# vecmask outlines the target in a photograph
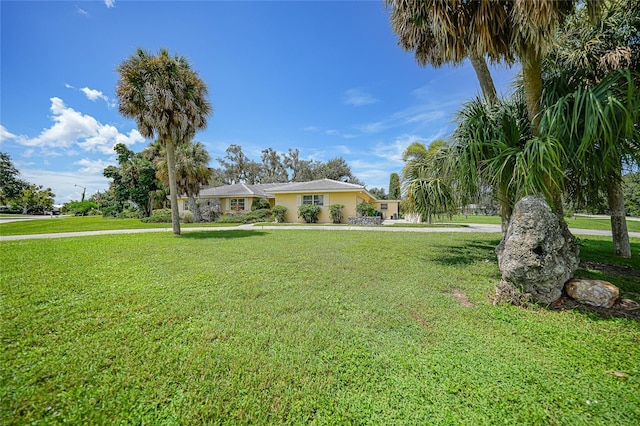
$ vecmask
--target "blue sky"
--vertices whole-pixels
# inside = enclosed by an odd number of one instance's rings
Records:
[[[121,141],[137,152],[149,143],[137,133],[135,122],[118,114],[115,93],[117,66],[139,47],[156,52],[162,47],[188,58],[207,86],[214,111],[206,130],[196,134],[195,140],[205,143],[215,168],[229,144],[241,145],[248,157],[260,162],[260,151],[270,147],[283,154],[289,148],[299,148],[302,158],[324,161],[340,156],[346,160],[355,175],[370,187],[388,187],[389,175],[402,169],[401,153],[413,141],[425,143],[451,135],[455,113],[465,101],[481,93],[471,65],[419,68],[411,54],[400,49],[388,22],[388,12],[381,1],[112,1],[5,1],[0,2],[1,30],[0,151],[9,153],[23,179],[54,189],[57,204],[80,198],[84,186],[89,194],[108,188],[108,180],[102,176],[102,169],[116,161],[112,147]],[[507,93],[517,68],[492,67],[493,76],[500,93]]]

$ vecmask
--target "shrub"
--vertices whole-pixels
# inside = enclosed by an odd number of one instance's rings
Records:
[[[375,206],[371,203],[367,202],[362,202],[356,206],[356,212],[362,216],[375,216],[376,214]]]
[[[285,214],[288,209],[285,207],[280,205],[276,205],[270,210],[274,217],[276,223],[284,223],[285,221]]]
[[[304,204],[298,207],[298,217],[304,219],[306,223],[317,223],[319,214],[321,210],[319,206],[308,204]]]
[[[90,211],[98,208],[97,204],[91,201],[83,201],[81,202],[72,202],[65,205],[65,209],[67,213],[72,213],[76,216],[83,216],[88,215]]]
[[[119,213],[118,213],[116,217],[122,219],[135,218],[139,218],[141,217],[141,213],[138,209],[128,208]]]
[[[331,219],[334,224],[338,224],[341,223],[342,219],[342,210],[345,206],[342,204],[333,204],[329,206],[330,214]]]
[[[156,209],[158,210],[153,210],[151,216],[142,218],[141,221],[145,223],[172,223],[171,214],[171,209]]]
[[[268,209],[259,209],[244,215],[225,215],[220,217],[217,221],[219,223],[253,223],[269,221],[272,212]]]
[[[184,212],[180,213],[180,221],[184,223],[192,223],[194,222],[193,213],[189,211],[182,211]]]
[[[251,206],[251,211],[259,210],[264,209],[270,209],[270,204],[267,198],[258,198],[258,199],[254,199]]]

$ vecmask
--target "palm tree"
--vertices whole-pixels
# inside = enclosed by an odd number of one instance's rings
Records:
[[[491,94],[490,85],[483,71],[476,68],[476,63],[486,56],[493,62],[514,63],[516,59],[521,62],[524,92],[531,135],[537,137],[541,110],[542,80],[542,61],[552,44],[558,28],[568,14],[572,11],[577,0],[525,0],[503,1],[481,0],[476,1],[456,0],[385,0],[386,5],[391,7],[391,21],[393,29],[400,37],[400,43],[406,50],[415,50],[417,61],[423,65],[429,63],[436,66],[446,63],[458,64],[466,57],[470,58],[480,82],[485,97],[491,104],[498,100]],[[559,192],[553,192],[550,197],[558,215],[562,217],[562,202]],[[590,10],[594,10],[597,2],[589,1]],[[547,177],[549,187],[554,183]]]
[[[454,195],[449,177],[452,176],[445,170],[448,145],[446,141],[440,139],[432,142],[428,149],[421,142],[414,142],[405,149],[403,156],[405,163],[403,170],[403,188],[406,195],[404,202],[406,210],[410,212],[416,212],[427,218],[427,222],[431,224],[433,214],[450,213],[456,208]]]
[[[457,171],[455,179],[458,192],[472,196],[478,193],[480,181],[493,187],[500,206],[503,236],[506,232],[515,201],[526,194],[541,193],[548,197],[561,191],[566,154],[563,145],[553,138],[532,137],[525,102],[520,92],[515,92],[512,98],[492,104],[477,98],[465,104],[458,115],[458,126],[454,134],[455,142],[451,150],[449,170]]]
[[[147,138],[157,137],[166,150],[172,215],[172,225],[174,234],[180,234],[180,227],[178,210],[175,153],[176,146],[192,139],[196,131],[206,128],[207,118],[212,113],[212,108],[206,97],[208,92],[206,85],[193,70],[185,57],[171,56],[166,49],[161,49],[157,56],[139,48],[135,53],[117,67],[120,77],[117,84],[116,92],[119,102],[118,110],[123,115],[134,119],[141,134]]]
[[[204,145],[200,142],[191,142],[177,146],[176,151],[176,176],[178,191],[182,194],[187,195],[189,208],[193,215],[195,222],[201,222],[202,220],[199,208],[195,197],[199,194],[201,186],[208,184],[212,176],[212,171],[208,166],[211,158]],[[160,150],[160,155],[155,156],[154,163],[157,169],[157,178],[168,186],[168,170],[166,157]],[[155,150],[157,145],[152,144],[146,149],[151,153]]]
[[[631,257],[630,245],[626,224],[622,180],[623,163],[640,163],[640,134],[637,124],[640,120],[640,44],[637,37],[640,30],[639,0],[622,0],[614,2],[603,2],[602,16],[596,26],[591,20],[587,8],[581,8],[568,22],[560,36],[557,48],[547,62],[547,86],[545,102],[549,107],[545,113],[541,129],[550,135],[568,143],[572,161],[568,163],[568,175],[572,178],[569,187],[572,191],[571,195],[588,203],[599,197],[601,190],[606,193],[611,219],[614,254],[623,257]]]

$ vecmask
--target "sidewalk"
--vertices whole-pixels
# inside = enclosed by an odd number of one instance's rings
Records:
[[[320,225],[314,226],[262,226],[258,224],[248,224],[240,226],[224,227],[182,227],[180,232],[217,232],[221,231],[246,230],[311,230],[354,231],[392,232],[455,233],[501,233],[501,225],[481,224],[467,224],[463,227],[401,227],[379,226],[334,226],[330,225],[324,226]],[[117,234],[152,233],[159,233],[172,232],[172,228],[149,228],[145,229],[109,230],[59,233],[5,236],[0,236],[0,241],[11,241],[33,239],[48,239]],[[605,230],[594,230],[569,228],[573,235],[611,236],[611,231]],[[629,238],[640,238],[640,232],[629,232]]]

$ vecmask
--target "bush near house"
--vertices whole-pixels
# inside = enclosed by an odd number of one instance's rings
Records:
[[[359,215],[364,216],[374,216],[376,215],[376,211],[375,207],[372,203],[366,202],[362,202],[356,206],[356,211]]]
[[[319,214],[321,210],[319,206],[308,204],[304,204],[298,207],[298,217],[304,219],[306,223],[317,223]]]
[[[342,210],[345,206],[342,204],[334,204],[329,206],[330,214],[331,219],[334,224],[338,224],[341,223],[342,219]]]
[[[224,215],[220,217],[217,221],[219,223],[250,223],[267,222],[271,220],[271,209],[258,209],[243,215]]]
[[[288,209],[286,207],[279,205],[275,205],[271,210],[271,212],[274,218],[275,222],[280,223],[284,223],[285,221],[285,214]]]
[[[151,216],[142,218],[140,219],[144,223],[171,223],[171,209],[159,209],[153,210]]]
[[[253,211],[261,209],[270,209],[270,204],[267,198],[258,198],[258,199],[254,199],[251,206],[251,210]]]

